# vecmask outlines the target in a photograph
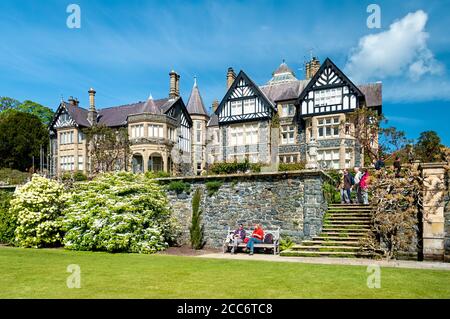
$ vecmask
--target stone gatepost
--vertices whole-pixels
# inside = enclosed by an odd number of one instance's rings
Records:
[[[424,178],[423,185],[423,254],[424,260],[438,260],[443,261],[445,250],[444,246],[445,238],[445,219],[444,212],[446,188],[445,180],[446,176],[445,163],[422,163],[419,167],[422,173],[422,177]]]

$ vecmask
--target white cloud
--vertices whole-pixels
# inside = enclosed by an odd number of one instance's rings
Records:
[[[352,50],[345,69],[350,76],[357,82],[366,81],[370,79],[375,80],[383,79],[394,76],[407,75],[411,81],[418,81],[423,75],[430,74],[435,75],[443,73],[444,69],[443,65],[435,59],[433,54],[427,46],[427,41],[429,36],[425,29],[428,17],[424,11],[419,10],[415,12],[407,14],[406,16],[390,25],[389,30],[378,33],[365,36],[360,39],[358,47]]]

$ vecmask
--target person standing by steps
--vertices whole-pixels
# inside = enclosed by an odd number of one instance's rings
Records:
[[[247,244],[246,249],[245,251],[249,250],[249,254],[252,255],[253,255],[254,249],[254,244],[257,243],[263,243],[264,236],[264,232],[260,224],[256,224],[255,227],[255,228]]]
[[[343,196],[345,203],[349,204],[350,202],[351,204],[351,190],[352,184],[350,175],[347,169],[344,169],[343,172]]]
[[[354,184],[356,191],[356,201],[358,204],[362,204],[363,202],[361,189],[360,184],[361,178],[363,174],[359,168],[360,167],[355,167],[354,170],[355,174],[354,179]]]
[[[368,181],[369,175],[367,168],[364,168],[363,171],[363,176],[361,177],[360,184],[360,185],[362,196],[364,206],[369,204],[368,197],[368,187],[369,179]]]

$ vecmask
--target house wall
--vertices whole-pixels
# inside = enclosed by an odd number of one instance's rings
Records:
[[[296,242],[316,236],[321,232],[323,216],[327,208],[322,189],[322,184],[325,176],[317,171],[301,171],[303,172],[279,173],[269,173],[242,175],[215,176],[182,178],[171,178],[159,179],[161,183],[167,184],[175,180],[182,180],[192,185],[190,194],[183,193],[178,195],[173,192],[167,192],[172,211],[176,217],[181,228],[180,244],[189,244],[189,229],[192,211],[192,198],[194,191],[198,188],[202,191],[201,206],[206,242],[207,247],[221,247],[223,240],[226,235],[227,227],[235,227],[240,223],[252,226],[256,223],[260,223],[266,229],[280,228],[282,237],[289,236]],[[223,183],[218,192],[211,196],[207,195],[206,183],[213,180],[218,180]]]

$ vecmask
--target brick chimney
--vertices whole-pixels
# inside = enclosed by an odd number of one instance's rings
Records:
[[[311,61],[307,62],[305,66],[305,76],[306,80],[308,80],[310,79],[316,74],[320,67],[320,62],[316,57],[312,57]]]
[[[174,98],[179,97],[179,83],[180,75],[179,75],[173,70],[169,73],[170,79],[170,83],[169,98],[173,99]]]
[[[219,105],[219,101],[216,99],[215,99],[212,104],[212,110],[214,114],[216,112]]]
[[[79,102],[77,98],[73,98],[73,96],[70,96],[68,100],[69,103],[74,106],[78,106],[79,104]]]
[[[97,117],[97,113],[95,105],[95,97],[96,91],[92,88],[90,88],[89,92],[88,90],[89,95],[90,109],[89,107],[88,116],[88,120],[91,124],[92,126],[95,122],[96,124]]]
[[[236,77],[236,75],[232,67],[229,67],[227,73],[227,89],[229,89],[233,83]]]

